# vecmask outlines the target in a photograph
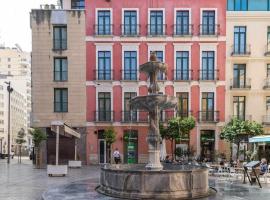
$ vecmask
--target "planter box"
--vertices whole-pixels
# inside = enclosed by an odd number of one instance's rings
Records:
[[[68,167],[67,165],[47,165],[47,172],[48,176],[63,176],[67,175]]]
[[[73,168],[81,168],[82,166],[82,162],[81,161],[69,160],[68,163],[68,167]]]

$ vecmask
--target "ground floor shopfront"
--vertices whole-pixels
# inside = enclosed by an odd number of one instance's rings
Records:
[[[196,158],[205,159],[209,161],[213,161],[217,155],[222,153],[228,156],[229,154],[229,146],[225,142],[220,140],[219,137],[221,127],[214,124],[209,125],[199,125],[194,128],[191,132],[188,140],[184,140],[176,142],[177,143],[172,145],[177,148],[178,147],[185,151],[189,150],[190,154]],[[147,124],[141,124],[143,125],[129,126],[117,125],[113,125],[114,129],[116,132],[116,141],[112,146],[112,150],[118,148],[121,154],[122,162],[125,163],[143,163],[147,162],[148,156],[148,148],[146,138],[147,138],[148,128]],[[87,164],[94,164],[105,163],[109,161],[109,148],[104,138],[104,131],[111,126],[103,124],[99,124],[101,125],[89,126],[87,128],[87,146],[86,150],[87,158]],[[171,155],[171,142],[166,140],[166,151],[168,155]]]

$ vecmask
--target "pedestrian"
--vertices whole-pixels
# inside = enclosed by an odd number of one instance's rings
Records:
[[[113,153],[114,160],[116,164],[119,164],[121,161],[121,156],[119,151],[117,147]]]

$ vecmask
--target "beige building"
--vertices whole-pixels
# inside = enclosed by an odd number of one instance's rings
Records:
[[[246,120],[253,120],[264,124],[264,134],[270,134],[270,76],[270,11],[227,11],[227,54],[226,77],[227,81],[226,92],[226,121],[229,121],[233,117],[235,117]]]
[[[81,160],[85,160],[85,151],[86,101],[86,72],[85,68],[86,64],[85,35],[85,17],[84,10],[68,10],[58,9],[54,6],[47,5],[39,9],[32,10],[30,15],[31,19],[32,39],[32,98],[32,110],[33,114],[32,119],[32,127],[37,127],[42,128],[48,135],[47,145],[48,149],[44,153],[48,163],[53,162],[53,150],[51,151],[55,146],[49,146],[55,142],[55,136],[51,131],[50,127],[52,122],[57,121],[63,121],[83,134],[79,142],[79,156]],[[68,153],[68,149],[74,144],[74,141],[64,137],[60,141],[60,161],[70,159],[70,155],[75,152]]]
[[[16,139],[19,131],[23,128],[27,134],[27,112],[26,108],[27,100],[24,94],[19,91],[14,87],[12,93],[11,91],[10,102],[10,138],[11,146],[15,147],[10,149],[15,150],[16,146]],[[0,82],[0,152],[6,154],[7,154],[8,144],[8,105],[9,107],[8,97],[7,84],[4,82],[11,81],[10,79],[1,79]],[[26,147],[22,150],[27,150],[27,149],[31,144],[30,138],[26,134],[25,138],[26,142],[23,146]]]

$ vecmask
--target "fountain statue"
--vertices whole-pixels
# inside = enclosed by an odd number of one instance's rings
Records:
[[[142,164],[106,164],[101,168],[100,185],[95,189],[101,193],[113,197],[133,199],[190,199],[208,196],[213,191],[209,189],[208,182],[208,170],[206,167],[195,165],[165,164],[160,162],[160,147],[161,139],[159,131],[159,121],[160,111],[176,107],[177,103],[177,99],[176,97],[159,94],[159,88],[157,79],[158,73],[167,73],[167,65],[157,60],[155,53],[151,53],[150,61],[140,66],[140,72],[147,74],[150,82],[148,90],[149,94],[145,96],[138,96],[131,99],[130,103],[132,110],[144,110],[149,112],[149,130],[147,138],[148,148],[148,162],[146,166]]]

